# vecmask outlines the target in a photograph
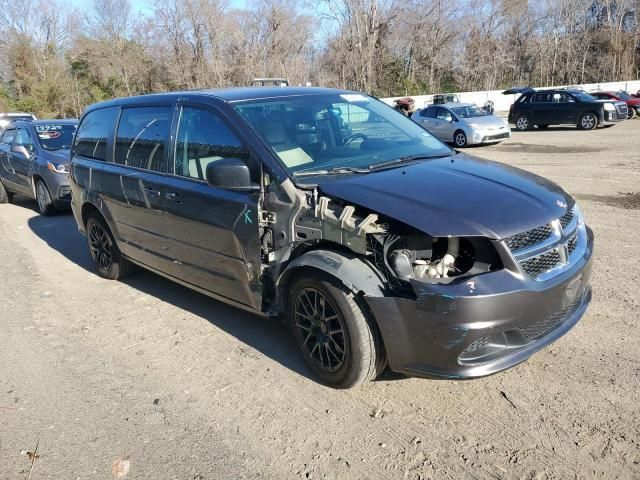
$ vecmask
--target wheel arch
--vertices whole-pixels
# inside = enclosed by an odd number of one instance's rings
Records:
[[[323,249],[316,249],[304,253],[289,263],[276,280],[276,287],[280,293],[290,282],[293,277],[306,269],[315,269],[326,273],[334,277],[355,294],[362,294],[372,296],[384,296],[387,287],[380,274],[367,262],[361,257],[345,252]]]
[[[37,172],[31,174],[31,189],[33,196],[34,200],[36,197],[36,187],[37,181],[42,181],[49,192],[49,193],[51,197],[51,190],[45,178]]]

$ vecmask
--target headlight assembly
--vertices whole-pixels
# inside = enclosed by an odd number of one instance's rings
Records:
[[[610,103],[604,103],[604,110],[609,111],[615,111],[616,109],[614,105]]]
[[[52,172],[60,174],[65,174],[69,173],[69,169],[68,165],[64,164],[59,164],[51,162],[47,162],[47,168]]]

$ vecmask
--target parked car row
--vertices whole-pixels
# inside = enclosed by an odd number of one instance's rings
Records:
[[[70,153],[71,208],[79,229],[87,238],[88,250],[99,276],[119,280],[140,266],[219,300],[265,316],[285,316],[307,365],[324,383],[337,388],[353,387],[376,377],[386,367],[412,376],[477,377],[515,366],[572,329],[589,306],[593,237],[574,199],[555,183],[511,166],[475,158],[453,150],[411,119],[368,95],[343,90],[288,87],[255,87],[168,93],[114,100],[90,106],[80,120]],[[3,134],[3,166],[0,185],[36,197],[40,179],[52,191],[44,170],[68,178],[46,143],[54,132],[67,139],[66,123],[32,122],[13,126]],[[470,142],[487,141],[487,136],[508,134],[503,120],[498,125],[471,105],[446,104],[428,108],[423,118],[455,123]],[[33,165],[18,175],[13,155],[31,158]],[[54,144],[61,152],[70,145],[66,139]],[[30,133],[30,143],[16,136]]]

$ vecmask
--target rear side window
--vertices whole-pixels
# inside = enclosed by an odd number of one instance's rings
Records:
[[[138,107],[124,109],[121,114],[116,137],[115,162],[123,165],[160,172],[167,172],[166,163],[166,145],[170,130],[172,107],[163,106],[161,107]]]
[[[225,158],[234,157],[244,159],[248,164],[248,152],[237,137],[217,114],[208,110],[189,107],[184,107],[181,112],[176,139],[174,166],[174,173],[177,175],[204,180],[207,164]]]
[[[107,139],[111,131],[113,131],[118,111],[116,107],[111,107],[90,111],[84,118],[78,129],[75,139],[74,146],[74,155],[78,155],[104,161],[106,160],[106,151]]]
[[[428,109],[423,109],[420,114],[420,116],[430,118],[435,118],[437,109],[435,108],[426,108]]]
[[[536,93],[533,98],[533,102],[536,103],[546,103],[551,102],[551,94],[549,93]]]

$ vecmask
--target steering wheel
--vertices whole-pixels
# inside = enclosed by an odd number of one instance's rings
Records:
[[[368,136],[362,133],[358,133],[351,135],[344,143],[345,146],[349,145],[352,141],[359,139],[362,139],[363,141],[368,139]]]

